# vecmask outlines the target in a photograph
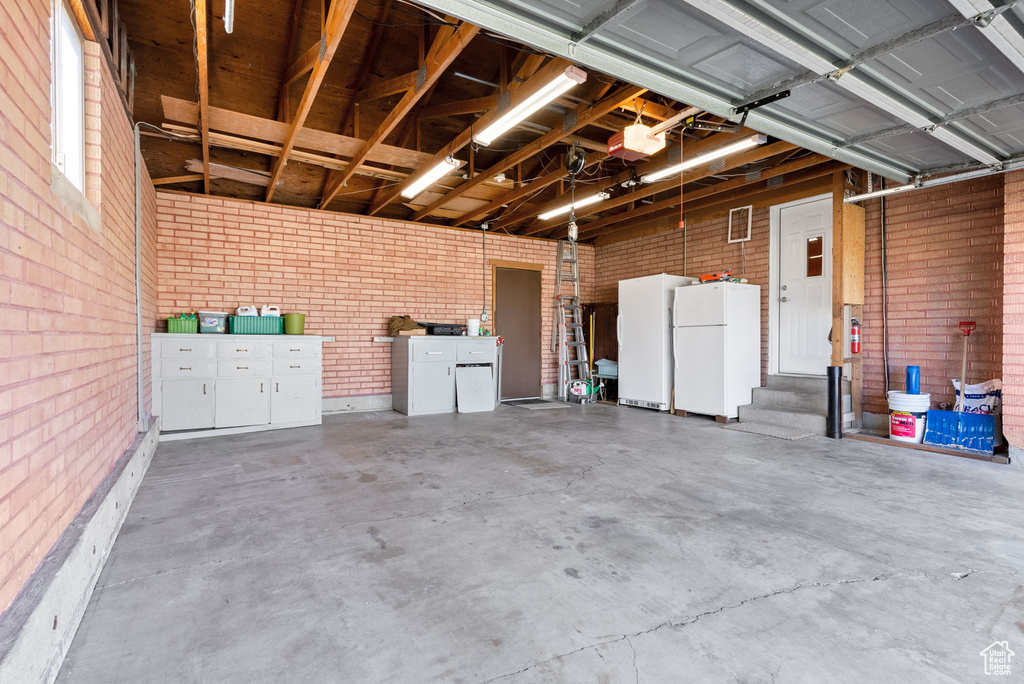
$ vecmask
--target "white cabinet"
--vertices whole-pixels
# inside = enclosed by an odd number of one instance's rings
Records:
[[[267,424],[271,422],[269,379],[229,377],[220,377],[217,382],[215,427],[220,428]]]
[[[312,336],[296,336],[287,338],[252,335],[233,335],[207,336],[157,333],[153,335],[153,392],[154,414],[162,417],[162,429],[165,433],[161,439],[169,439],[320,424],[322,411],[322,338]]]
[[[303,376],[274,377],[272,390],[270,394],[270,423],[310,422],[315,420],[320,410],[319,403],[316,399],[318,387],[317,377],[307,375]]]
[[[176,430],[214,427],[215,418],[214,381],[210,379],[163,379],[161,390],[163,409],[163,430]]]
[[[501,350],[496,337],[428,336],[396,336],[392,344],[392,405],[395,410],[408,415],[449,413],[457,411],[456,374],[458,366],[490,366],[494,392],[494,407],[500,402],[500,368]]]
[[[455,398],[454,363],[446,362],[419,362],[412,365],[410,385],[411,403],[411,413],[419,414],[449,412],[454,411],[456,407]]]

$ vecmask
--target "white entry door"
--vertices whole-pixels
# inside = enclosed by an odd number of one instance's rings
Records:
[[[832,322],[832,197],[828,197],[782,205],[776,209],[779,240],[779,258],[776,296],[778,300],[778,369],[780,373],[824,375],[831,360],[831,345],[828,338]]]

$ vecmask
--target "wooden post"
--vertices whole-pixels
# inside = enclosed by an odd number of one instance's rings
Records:
[[[833,325],[831,366],[844,366],[847,356],[844,305],[851,305],[851,316],[859,318],[863,313],[864,293],[865,211],[861,206],[844,203],[846,184],[844,171],[838,171],[833,174],[833,275],[832,310]],[[863,409],[862,403],[863,389],[862,359],[860,354],[850,356],[851,403],[859,426],[862,419]]]

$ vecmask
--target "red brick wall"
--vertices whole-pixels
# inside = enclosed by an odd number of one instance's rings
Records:
[[[1019,170],[1005,175],[1004,204],[1004,265],[1003,322],[1004,326],[1003,351],[1004,412],[1003,429],[1010,444],[1016,447],[1024,447],[1024,170]]]
[[[952,400],[951,378],[959,375],[962,346],[955,327],[959,320],[976,320],[980,329],[972,335],[968,377],[971,382],[1001,377],[1003,175],[888,197],[888,223],[891,363],[893,388],[902,389],[905,365],[921,365],[922,391],[933,393],[933,402]],[[727,244],[725,219],[689,225],[684,274],[682,231],[676,230],[598,247],[596,261],[598,301],[615,301],[617,280],[663,272],[694,276],[731,267],[743,272],[740,246]],[[886,413],[882,351],[879,200],[867,206],[866,301],[862,320],[866,411]],[[762,327],[763,371],[767,366],[769,210],[755,211],[752,239],[746,246],[746,278],[762,287]],[[1022,217],[1020,244],[1024,255],[1024,221]],[[1022,183],[1018,177],[1018,208]]]
[[[134,244],[134,188],[131,126],[94,44],[87,47],[87,111],[88,151],[86,193],[103,218],[99,232],[56,198],[50,188],[49,1],[24,0],[0,4],[0,331],[0,610],[5,610],[41,560],[136,435]],[[149,217],[147,242],[151,253],[156,223]],[[146,280],[151,304],[153,285],[151,267]],[[155,193],[149,185],[145,201],[152,207]]]
[[[157,193],[159,316],[152,329],[163,329],[166,316],[183,311],[205,309],[232,311],[240,305],[278,304],[285,311],[306,312],[306,333],[336,336],[336,342],[325,345],[323,391],[326,398],[390,393],[390,344],[373,342],[371,337],[385,335],[389,316],[408,314],[418,320],[462,323],[479,315],[482,306],[481,235],[477,232],[246,201],[166,192]],[[542,317],[544,339],[548,341],[552,323],[556,242],[518,238],[499,233],[487,235],[487,259],[540,264],[544,266]],[[582,289],[588,298],[593,286],[593,247],[581,246]],[[543,383],[557,381],[556,356],[543,344]],[[491,267],[487,269],[487,309],[491,312]],[[500,319],[495,330],[501,334]]]
[[[728,244],[728,222],[726,218],[687,224],[684,250],[684,230],[675,229],[661,233],[598,247],[596,257],[597,301],[617,302],[617,284],[619,280],[663,273],[696,277],[708,273],[732,269],[734,276],[747,278],[750,283],[761,286],[762,312],[762,377],[767,371],[767,355],[769,258],[769,211],[763,209],[754,211],[750,242]]]
[[[963,339],[956,326],[960,320],[976,320],[979,329],[970,336],[968,383],[1002,377],[1003,175],[988,177],[887,197],[887,222],[890,364],[891,389],[904,390],[906,365],[920,365],[922,392],[931,393],[934,408],[940,401],[953,401],[951,378],[960,378]],[[865,411],[886,413],[883,355],[879,199],[867,205],[865,321],[863,330]]]

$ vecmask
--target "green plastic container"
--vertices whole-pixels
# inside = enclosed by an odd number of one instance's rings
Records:
[[[295,313],[288,313],[283,315],[284,321],[284,333],[291,335],[300,335],[304,334],[304,328],[305,314]]]
[[[230,316],[229,320],[230,334],[282,334],[284,331],[284,322],[283,318],[276,316]]]
[[[175,317],[171,317],[167,319],[168,327],[168,333],[177,334],[193,334],[198,333],[198,319],[183,319]]]

